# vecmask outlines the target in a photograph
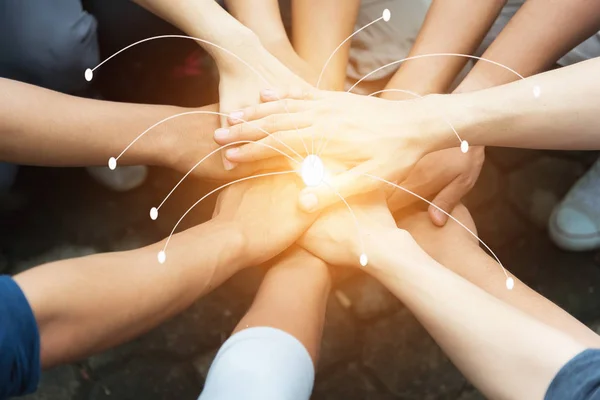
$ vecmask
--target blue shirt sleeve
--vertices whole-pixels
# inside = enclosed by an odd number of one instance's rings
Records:
[[[600,349],[588,349],[577,355],[562,367],[551,383],[545,395],[545,400],[600,400]]]
[[[14,280],[8,276],[0,276],[0,399],[32,393],[37,389],[41,373],[40,356],[40,339],[37,324],[32,310],[24,294]]]

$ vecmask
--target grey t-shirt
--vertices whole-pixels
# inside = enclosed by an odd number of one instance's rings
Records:
[[[589,349],[580,353],[564,365],[552,381],[545,395],[545,400],[596,400],[600,399],[600,349]]]

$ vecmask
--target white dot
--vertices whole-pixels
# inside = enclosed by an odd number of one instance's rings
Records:
[[[460,148],[463,153],[467,153],[469,149],[469,144],[466,140],[462,140],[461,143]]]
[[[387,22],[389,21],[391,17],[391,13],[389,9],[384,9],[383,12],[382,17],[385,22]]]
[[[361,266],[366,267],[368,263],[368,259],[367,255],[363,253],[363,254],[360,255],[360,262]]]
[[[533,87],[533,94],[535,98],[539,98],[541,94],[541,90],[540,86],[537,85]]]
[[[85,70],[85,74],[84,74],[86,81],[90,82],[93,78],[93,71],[89,68]]]
[[[158,209],[156,207],[152,207],[150,211],[150,216],[152,220],[156,220],[158,217]]]
[[[108,162],[108,166],[110,170],[115,170],[117,166],[117,162],[116,158],[112,157],[111,157]]]
[[[514,281],[512,277],[508,277],[506,281],[506,286],[508,290],[512,290],[514,287]]]
[[[157,257],[160,264],[163,264],[165,262],[166,258],[166,253],[164,251],[160,251],[158,254],[158,257]]]

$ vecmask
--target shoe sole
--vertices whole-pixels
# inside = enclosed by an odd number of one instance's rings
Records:
[[[595,234],[574,235],[568,234],[560,229],[560,227],[556,224],[555,213],[553,212],[550,219],[549,228],[549,234],[554,243],[561,249],[569,251],[588,251],[595,250],[600,248],[600,232]]]

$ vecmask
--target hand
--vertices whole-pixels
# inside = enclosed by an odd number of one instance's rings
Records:
[[[259,177],[234,184],[225,189],[218,198],[214,213],[213,219],[232,224],[237,232],[241,233],[244,248],[245,266],[257,265],[267,261],[279,254],[290,246],[304,233],[314,220],[314,218],[300,211],[294,201],[300,190],[300,180],[294,173],[264,177]]]
[[[146,141],[149,145],[152,160],[156,160],[155,164],[174,169],[185,175],[194,167],[193,176],[206,180],[228,181],[251,175],[259,171],[270,170],[282,170],[289,165],[286,159],[274,159],[253,163],[246,163],[233,170],[228,171],[224,170],[219,151],[204,160],[199,166],[195,165],[219,147],[213,140],[213,133],[220,125],[219,115],[213,114],[203,114],[199,113],[182,116],[171,120],[154,128],[157,132],[147,136]],[[218,103],[196,109],[180,108],[174,108],[173,115],[189,112],[203,111],[212,112],[218,111]]]
[[[251,125],[230,119],[230,123],[235,124],[226,134],[215,138],[221,145],[239,140],[255,140],[283,150],[287,150],[273,136],[267,137],[258,127],[272,133],[277,132],[277,137],[298,152],[304,142],[317,143],[314,151],[324,158],[332,158],[344,163],[353,169],[331,179],[328,183],[344,197],[375,190],[383,183],[372,176],[395,182],[404,178],[410,169],[423,155],[432,150],[428,141],[428,121],[434,120],[421,99],[399,103],[347,93],[318,91],[312,91],[302,100],[285,100],[292,115],[286,114],[281,102],[274,103],[272,92],[263,92],[263,100],[269,103],[246,109],[239,115],[246,120],[255,122]],[[273,150],[256,146],[243,146],[226,152],[226,156],[231,162],[242,163],[266,159],[278,155]],[[309,212],[320,210],[338,201],[339,197],[328,187],[323,186],[304,190],[302,195],[314,194],[318,200],[310,205],[300,201],[303,209]],[[449,129],[445,123],[437,120],[433,124]],[[303,98],[300,90],[289,97]]]
[[[259,103],[259,92],[266,87],[274,89],[291,85],[301,87],[309,87],[303,80],[293,73],[258,43],[258,46],[254,46],[253,51],[245,51],[243,59],[248,65],[238,62],[219,69],[221,76],[219,84],[219,98],[220,112],[228,114]],[[223,157],[223,163],[226,170],[230,170],[236,167],[237,163]],[[228,118],[221,117],[221,124],[223,128],[229,127]]]
[[[327,263],[336,266],[360,266],[360,258],[364,251],[368,258],[378,247],[379,239],[389,231],[397,230],[394,220],[387,206],[382,192],[376,192],[365,195],[358,196],[349,204],[357,220],[356,222],[345,204],[338,204],[333,206],[320,216],[317,220],[298,241],[299,245]]]
[[[481,171],[485,155],[484,147],[474,147],[466,154],[462,154],[459,149],[454,148],[437,151],[426,155],[416,164],[407,178],[398,185],[425,198],[436,195],[431,202],[448,213],[452,213],[455,206],[460,202],[462,198],[474,185]],[[394,189],[393,194],[388,199],[388,205],[393,212],[407,206],[416,201],[422,201],[413,195],[400,189]],[[436,207],[429,205],[429,214],[431,221],[438,226],[444,226],[448,220],[448,216],[440,211]]]

